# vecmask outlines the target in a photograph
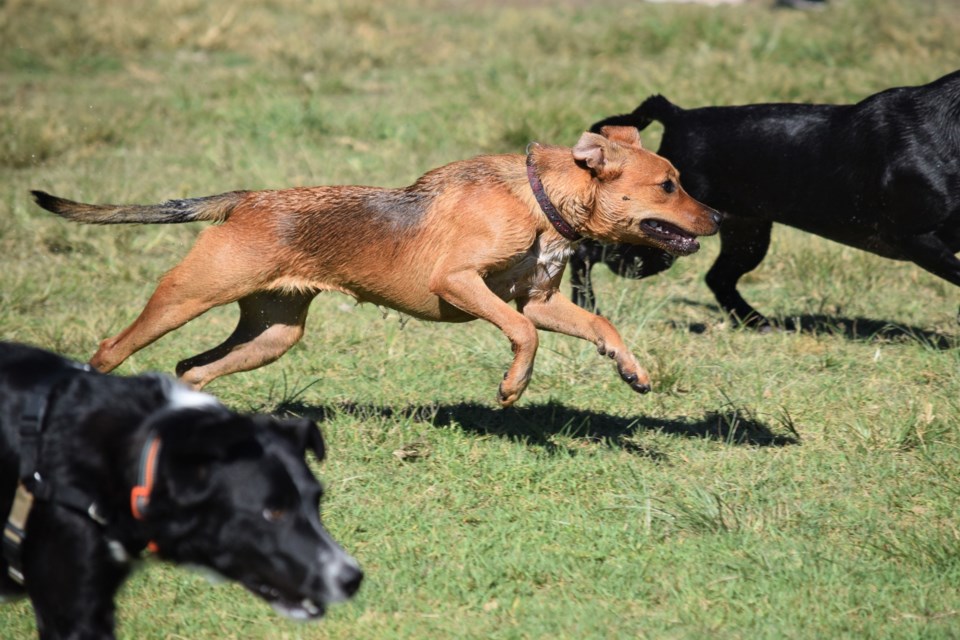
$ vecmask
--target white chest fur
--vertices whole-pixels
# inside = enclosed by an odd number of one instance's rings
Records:
[[[534,243],[527,252],[518,257],[513,263],[503,270],[489,274],[485,279],[486,284],[497,296],[506,301],[527,297],[539,297],[556,290],[559,284],[560,277],[572,252],[572,246],[569,241],[558,236],[545,241],[543,236],[538,236]]]

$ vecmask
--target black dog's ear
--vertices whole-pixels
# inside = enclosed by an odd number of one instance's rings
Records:
[[[314,452],[318,460],[322,461],[325,457],[325,445],[321,431],[314,421],[306,418],[278,419],[277,424],[283,432],[292,438],[298,450],[305,452],[309,449]]]

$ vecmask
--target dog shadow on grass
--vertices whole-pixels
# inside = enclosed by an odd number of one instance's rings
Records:
[[[948,350],[958,346],[957,338],[949,335],[915,326],[874,318],[833,316],[825,314],[800,314],[771,319],[775,330],[813,335],[832,335],[841,336],[851,341],[869,342],[875,340],[883,340],[897,342],[912,341],[935,350]],[[669,322],[674,329],[685,329],[691,333],[700,334],[704,333],[709,329],[705,323],[691,323],[684,325],[678,322]],[[718,314],[722,313],[718,306],[684,298],[681,303],[708,309]]]
[[[574,408],[555,402],[502,409],[471,402],[398,408],[348,403],[331,406],[313,406],[295,402],[279,404],[274,413],[294,413],[321,422],[337,414],[349,414],[362,419],[397,418],[427,422],[438,428],[454,428],[479,435],[501,437],[555,453],[574,454],[585,445],[598,444],[655,460],[663,460],[667,456],[637,439],[645,432],[717,441],[736,446],[778,447],[800,443],[800,437],[788,416],[781,418],[779,428],[775,430],[745,409],[733,407],[691,418],[660,418],[649,416],[620,416],[597,411]]]
[[[852,341],[871,341],[876,339],[894,341],[913,341],[936,350],[947,350],[957,346],[956,338],[944,334],[919,327],[883,320],[861,317],[850,318],[820,314],[806,314],[785,318],[782,327],[786,331],[817,335],[822,334],[840,335]]]

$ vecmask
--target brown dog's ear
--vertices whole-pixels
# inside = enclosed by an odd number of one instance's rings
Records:
[[[602,171],[606,165],[609,147],[609,141],[605,136],[589,132],[585,132],[571,151],[575,160],[582,162],[589,168],[596,173]]]
[[[572,150],[572,155],[576,161],[584,163],[596,177],[602,180],[613,179],[621,173],[623,161],[620,143],[607,137],[605,127],[604,134],[585,132]],[[610,127],[614,129],[628,129],[628,127]]]
[[[633,126],[605,126],[600,129],[602,135],[612,141],[638,149],[643,149],[638,129]]]

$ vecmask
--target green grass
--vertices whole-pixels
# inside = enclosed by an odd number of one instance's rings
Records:
[[[331,294],[315,300],[303,342],[271,367],[219,380],[208,389],[239,410],[290,411],[318,419],[328,440],[330,459],[318,469],[329,490],[323,513],[329,527],[360,560],[369,575],[356,601],[335,607],[319,625],[293,625],[235,585],[210,586],[188,571],[149,560],[120,593],[121,638],[718,638],[960,637],[960,480],[960,378],[956,289],[920,270],[778,227],[768,259],[740,285],[748,301],[796,330],[764,335],[734,329],[720,314],[701,279],[717,252],[717,239],[655,280],[628,283],[596,270],[600,304],[655,377],[655,394],[634,396],[589,344],[545,334],[533,381],[517,408],[496,409],[495,390],[511,354],[506,340],[491,326],[412,323]],[[400,187],[434,166],[481,153],[518,152],[531,140],[570,145],[590,123],[660,91],[684,106],[787,100],[846,103],[892,85],[924,83],[954,69],[960,59],[960,7],[948,0],[834,0],[825,13],[774,11],[765,0],[721,9],[633,2],[494,2],[407,0],[392,3],[272,0],[138,2],[5,0],[0,12],[0,335],[86,359],[100,340],[124,328],[142,308],[158,277],[184,254],[201,227],[89,228],[61,222],[29,202],[31,187],[96,202],[154,201],[237,189],[349,183]],[[235,309],[218,309],[130,358],[119,373],[171,369],[177,360],[217,344],[234,326]],[[0,635],[17,639],[35,634],[30,606],[22,602],[0,607]],[[645,145],[656,149],[660,129],[644,132]]]

